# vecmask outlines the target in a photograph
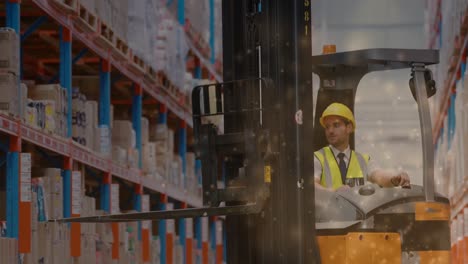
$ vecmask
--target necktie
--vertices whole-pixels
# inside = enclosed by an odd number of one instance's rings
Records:
[[[346,175],[347,169],[346,164],[344,160],[345,155],[344,153],[340,153],[337,155],[339,159],[339,168],[341,173],[342,183],[345,184],[346,182]]]

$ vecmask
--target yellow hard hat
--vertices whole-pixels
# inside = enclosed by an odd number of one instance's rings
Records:
[[[330,116],[339,116],[344,118],[348,120],[352,123],[353,127],[353,131],[356,127],[355,120],[352,112],[346,105],[339,103],[331,103],[324,111],[320,119],[320,124],[324,127],[325,127],[324,122],[325,117]]]

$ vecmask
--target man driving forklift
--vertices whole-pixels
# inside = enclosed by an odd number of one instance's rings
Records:
[[[324,147],[314,153],[314,175],[316,188],[326,189],[331,191],[342,190],[359,185],[364,185],[367,180],[383,187],[388,187],[401,186],[407,189],[410,185],[410,180],[407,172],[403,171],[385,170],[380,168],[375,161],[368,156],[351,150],[349,142],[350,136],[354,131],[356,127],[355,119],[352,112],[346,105],[336,102],[329,105],[324,111],[320,119],[320,124],[324,127],[325,133],[329,146]]]

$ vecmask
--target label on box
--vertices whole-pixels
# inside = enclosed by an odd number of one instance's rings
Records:
[[[110,140],[111,142],[110,132],[110,128],[105,125],[100,125],[99,128],[100,133],[99,142],[100,148],[100,152],[104,154],[110,154],[111,152],[111,145]]]
[[[77,215],[79,215],[81,212],[81,205],[72,205],[72,214]]]
[[[20,164],[21,172],[24,173],[28,172],[31,173],[31,154],[29,153],[21,153],[20,160]]]
[[[81,212],[81,172],[79,171],[73,171],[72,174],[72,214],[77,214],[78,216]]]
[[[20,189],[20,201],[23,202],[31,202],[31,183],[30,181],[28,182],[21,182],[20,185],[21,185]]]
[[[21,178],[20,180],[21,182],[30,183],[31,181],[31,173],[29,172],[22,172],[20,173],[21,177],[20,175]]]

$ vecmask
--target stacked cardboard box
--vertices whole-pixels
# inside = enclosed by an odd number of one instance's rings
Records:
[[[62,88],[59,84],[53,84],[51,85],[39,85],[30,87],[27,94],[30,100],[28,104],[29,107],[36,109],[36,114],[37,126],[42,129],[60,136],[66,136],[67,125],[66,122],[68,110],[66,90]]]
[[[174,244],[174,255],[175,263],[183,263],[184,256],[184,252],[183,247],[180,242],[180,237],[178,236],[177,235]]]
[[[159,175],[163,177],[163,179],[169,181],[169,175],[171,168],[174,149],[174,132],[165,125],[158,125],[155,132],[156,156],[157,171]]]
[[[172,155],[172,159],[170,168],[168,172],[168,182],[172,184],[181,188],[185,188],[185,183],[183,178],[182,167],[182,160],[181,158],[178,154],[174,153]]]
[[[71,263],[70,250],[70,234],[68,226],[66,224],[39,222],[37,225],[37,229],[32,234],[32,244],[31,253],[27,255],[25,263],[49,263],[53,264],[66,263]]]
[[[112,246],[113,240],[112,229],[112,225],[109,223],[97,223],[96,226],[97,241],[96,242],[96,263],[101,263],[103,264],[112,263]],[[98,215],[104,215],[104,211],[99,210],[95,213]]]
[[[143,170],[144,174],[149,176],[150,177],[155,177],[156,173],[157,166],[156,155],[156,143],[154,142],[149,142],[142,145],[142,160]]]
[[[86,96],[80,92],[79,88],[74,88],[72,96],[72,136],[73,140],[83,145],[88,145],[85,138],[86,122],[86,113],[85,109],[86,105]]]
[[[149,127],[150,127],[148,118],[144,117],[142,117],[141,120],[141,140],[142,144],[145,144],[149,142]]]
[[[113,123],[112,137],[112,141],[113,145],[117,145],[122,147],[126,149],[129,148],[134,148],[136,143],[135,134],[131,121],[125,120],[115,120]]]
[[[159,236],[154,236],[150,242],[151,254],[151,262],[152,264],[156,264],[160,263],[160,256],[161,248]],[[196,262],[191,262],[194,263]]]
[[[39,173],[34,172],[36,175],[36,177],[31,179],[32,185],[32,225],[33,229],[37,229],[37,224],[40,222],[44,222],[49,220],[49,211],[50,207],[48,203],[49,203],[50,199],[48,196],[51,191],[45,188],[50,188],[50,183],[46,184],[49,186],[46,186],[45,182],[50,180],[43,177],[43,173],[42,171]],[[37,177],[39,174],[42,177]]]
[[[84,130],[86,146],[102,155],[106,157],[110,154],[110,149],[111,145],[110,140],[110,132],[108,126],[104,125],[99,125],[98,114],[99,106],[97,101],[85,101],[85,121]]]
[[[29,99],[26,101],[25,108],[25,124],[29,125],[29,126],[37,128],[38,126],[38,114],[37,110],[33,105],[33,101]]]
[[[31,253],[28,257],[28,263],[62,263],[57,259],[53,262],[53,250],[61,250],[59,255],[65,258],[61,261],[65,262],[69,255],[69,244],[61,248],[59,244],[69,243],[69,235],[67,225],[52,225],[46,222],[49,218],[53,218],[57,216],[61,217],[63,213],[61,209],[60,195],[56,195],[62,190],[60,177],[56,177],[57,173],[56,169],[47,169],[39,171],[38,175],[42,175],[46,177],[32,178],[32,208],[31,212],[32,218],[31,227],[32,231],[31,242],[32,244]]]
[[[82,254],[80,258],[80,263],[96,263],[96,223],[82,223],[81,226],[81,244]],[[95,198],[83,196],[82,203],[82,209],[81,216],[92,216],[96,215],[96,211],[95,204],[96,203]]]
[[[156,19],[158,19],[159,23],[157,23],[155,38],[153,49],[153,54],[154,59],[152,65],[157,71],[165,70],[167,63],[167,57],[166,48],[170,48],[167,43],[167,37],[170,30],[172,30],[173,25],[173,21],[168,17],[164,17],[165,10],[163,8],[159,8],[156,12]]]
[[[112,148],[112,160],[120,164],[126,164],[127,158],[127,150],[119,146],[113,145]]]
[[[119,184],[111,184],[111,212],[112,214],[116,214],[120,213],[120,188]]]
[[[0,28],[0,90],[3,92],[0,100],[0,111],[4,111],[16,117],[20,117],[22,113],[20,106],[23,104],[20,102],[21,94],[20,96],[21,91],[19,88],[19,54],[19,38],[13,29],[7,28]]]
[[[84,139],[85,137],[86,146],[95,151],[100,151],[98,137],[99,133],[98,128],[98,102],[96,101],[89,101],[89,100],[85,102],[85,109],[84,107],[86,121],[85,124],[85,134]]]
[[[98,139],[94,138],[97,145],[96,147],[97,152],[106,157],[112,156],[111,155],[112,151],[111,134],[111,129],[106,125],[99,125],[96,132],[95,136]]]
[[[61,169],[53,168],[46,168],[35,171],[37,174],[43,177],[44,182],[43,183],[45,194],[44,194],[47,213],[48,219],[58,219],[63,217],[63,186],[61,174]]]
[[[136,136],[131,122],[127,120],[116,120],[113,122],[112,137],[112,155],[113,159],[119,162],[123,162],[132,167],[137,167],[139,158],[138,152],[135,147],[136,143]],[[122,161],[123,155],[122,156],[123,151],[121,150],[125,150],[126,154],[126,161]]]
[[[139,166],[139,151],[135,148],[129,148],[127,153],[127,165],[131,167],[136,168]]]
[[[18,250],[17,241],[16,239],[8,238],[0,238],[0,263],[17,264],[18,262]]]
[[[150,124],[148,118],[142,118],[141,122],[142,134],[141,138],[142,140],[142,163],[144,175],[149,177],[156,178],[157,172],[156,170],[157,166],[156,153],[157,143],[153,140],[155,140],[155,128],[156,128],[154,124]]]
[[[31,260],[30,263],[38,263],[40,258],[39,257],[40,255],[38,249],[39,245],[38,228],[39,221],[40,209],[38,201],[38,191],[40,197],[43,192],[42,185],[42,178],[36,178],[32,180],[32,186],[31,217],[32,215],[31,224],[31,232],[32,230],[31,239],[31,252],[30,256]],[[39,187],[41,189],[39,192]]]
[[[189,151],[186,155],[186,186],[187,190],[191,193],[195,193],[197,192],[198,184],[198,180],[195,173],[195,154]]]
[[[11,73],[0,73],[0,91],[2,91],[2,96],[0,100],[0,111],[4,111],[14,116],[19,116],[19,112],[18,91],[18,83],[19,81],[17,76]]]
[[[85,112],[84,116],[86,120],[84,127],[84,138],[86,142],[86,146],[102,155],[102,156],[107,157],[111,156],[112,151],[111,140],[111,132],[113,121],[113,107],[111,104],[110,115],[110,127],[99,124],[99,87],[100,81],[98,77],[90,76],[73,76],[73,87],[77,87],[80,93],[85,95],[87,100],[84,103],[85,107],[81,108],[77,107],[76,111],[83,111]],[[100,1],[97,1],[95,6],[99,6]]]
[[[20,46],[18,34],[16,34],[14,30],[10,28],[0,28],[0,72],[7,72],[17,76],[19,75],[19,71],[20,63],[19,64],[20,57],[19,48]]]
[[[141,263],[140,258],[141,260],[141,255],[140,244],[138,238],[138,222],[130,222],[126,223],[123,223],[119,225],[121,233],[120,244],[119,248],[120,256],[119,263]],[[131,213],[136,211],[129,211],[126,213]]]

